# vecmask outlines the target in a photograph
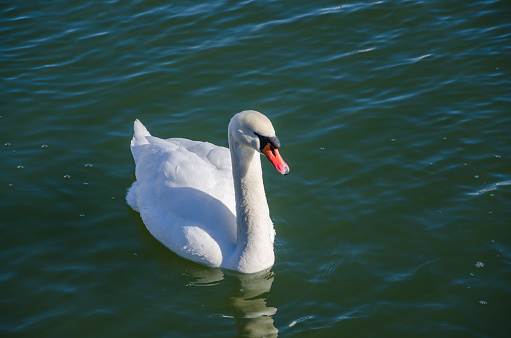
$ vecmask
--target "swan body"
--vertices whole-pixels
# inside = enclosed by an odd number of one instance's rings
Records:
[[[260,154],[264,154],[280,173],[286,175],[290,170],[278,152],[280,144],[270,120],[261,113],[250,110],[236,114],[230,121],[228,129],[229,149],[208,143],[179,138],[162,139],[152,136],[139,120],[135,121],[131,149],[136,165],[136,180],[128,191],[127,202],[135,210],[139,212],[149,232],[164,245],[182,257],[211,266],[247,273],[259,272],[271,267],[274,262],[273,242],[275,234],[263,185]]]

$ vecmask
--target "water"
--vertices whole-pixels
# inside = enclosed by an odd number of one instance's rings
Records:
[[[0,251],[0,329],[3,336],[191,336],[195,337],[262,336],[324,337],[341,336],[443,336],[504,337],[511,330],[511,207],[511,78],[510,65],[511,9],[505,1],[438,1],[316,2],[236,1],[182,2],[144,1],[70,2],[57,0],[42,2],[1,2],[0,89],[0,220],[2,244]],[[266,275],[245,276],[208,268],[181,259],[158,243],[145,229],[138,214],[125,205],[125,192],[133,181],[134,166],[128,146],[134,118],[140,118],[155,136],[182,137],[227,145],[226,128],[231,115],[245,109],[256,109],[271,117],[282,144],[281,153],[292,170],[285,178],[264,162],[266,192],[276,229],[276,264]]]

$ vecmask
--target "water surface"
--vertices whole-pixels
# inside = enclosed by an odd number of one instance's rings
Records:
[[[43,3],[11,2],[0,3],[0,171],[0,221],[2,244],[0,251],[0,331],[3,336],[191,336],[195,337],[266,336],[328,337],[337,336],[437,336],[504,337],[510,331],[511,295],[511,71],[511,8],[503,1],[403,1],[349,2],[222,1],[196,2],[135,1],[73,2],[54,0]],[[227,146],[227,124],[232,115],[244,109],[256,109],[271,117],[282,144],[281,153],[292,171],[284,178],[267,163],[263,163],[266,191],[276,230],[276,264],[268,273],[248,276],[207,268],[180,258],[158,243],[145,228],[138,214],[124,202],[126,190],[134,180],[134,166],[129,149],[133,120],[138,117],[156,137],[184,137]]]

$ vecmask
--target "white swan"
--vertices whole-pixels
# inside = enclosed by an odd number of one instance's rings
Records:
[[[258,111],[249,110],[238,113],[231,119],[228,129],[229,149],[208,143],[175,138],[165,140],[151,136],[140,121],[135,121],[131,149],[136,165],[136,180],[128,191],[127,202],[135,210],[139,212],[149,232],[163,244],[182,257],[211,266],[247,273],[259,272],[271,267],[274,262],[273,240],[275,235],[263,185],[260,153],[264,154],[281,174],[287,175],[289,168],[278,152],[280,144],[270,120]]]

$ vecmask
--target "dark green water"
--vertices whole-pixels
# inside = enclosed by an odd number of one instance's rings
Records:
[[[506,1],[385,1],[369,2],[211,1],[207,2],[123,1],[89,2],[52,0],[44,2],[0,1],[0,232],[0,335],[27,337],[228,337],[232,336],[355,337],[506,337],[511,329],[511,11]],[[256,109],[271,117],[282,144],[281,153],[292,170],[285,178],[264,162],[266,192],[276,230],[276,263],[268,275],[246,276],[204,267],[179,258],[156,241],[123,198],[133,179],[134,165],[129,148],[133,120],[139,117],[156,137],[184,137],[227,146],[227,123],[234,113],[247,109]]]

